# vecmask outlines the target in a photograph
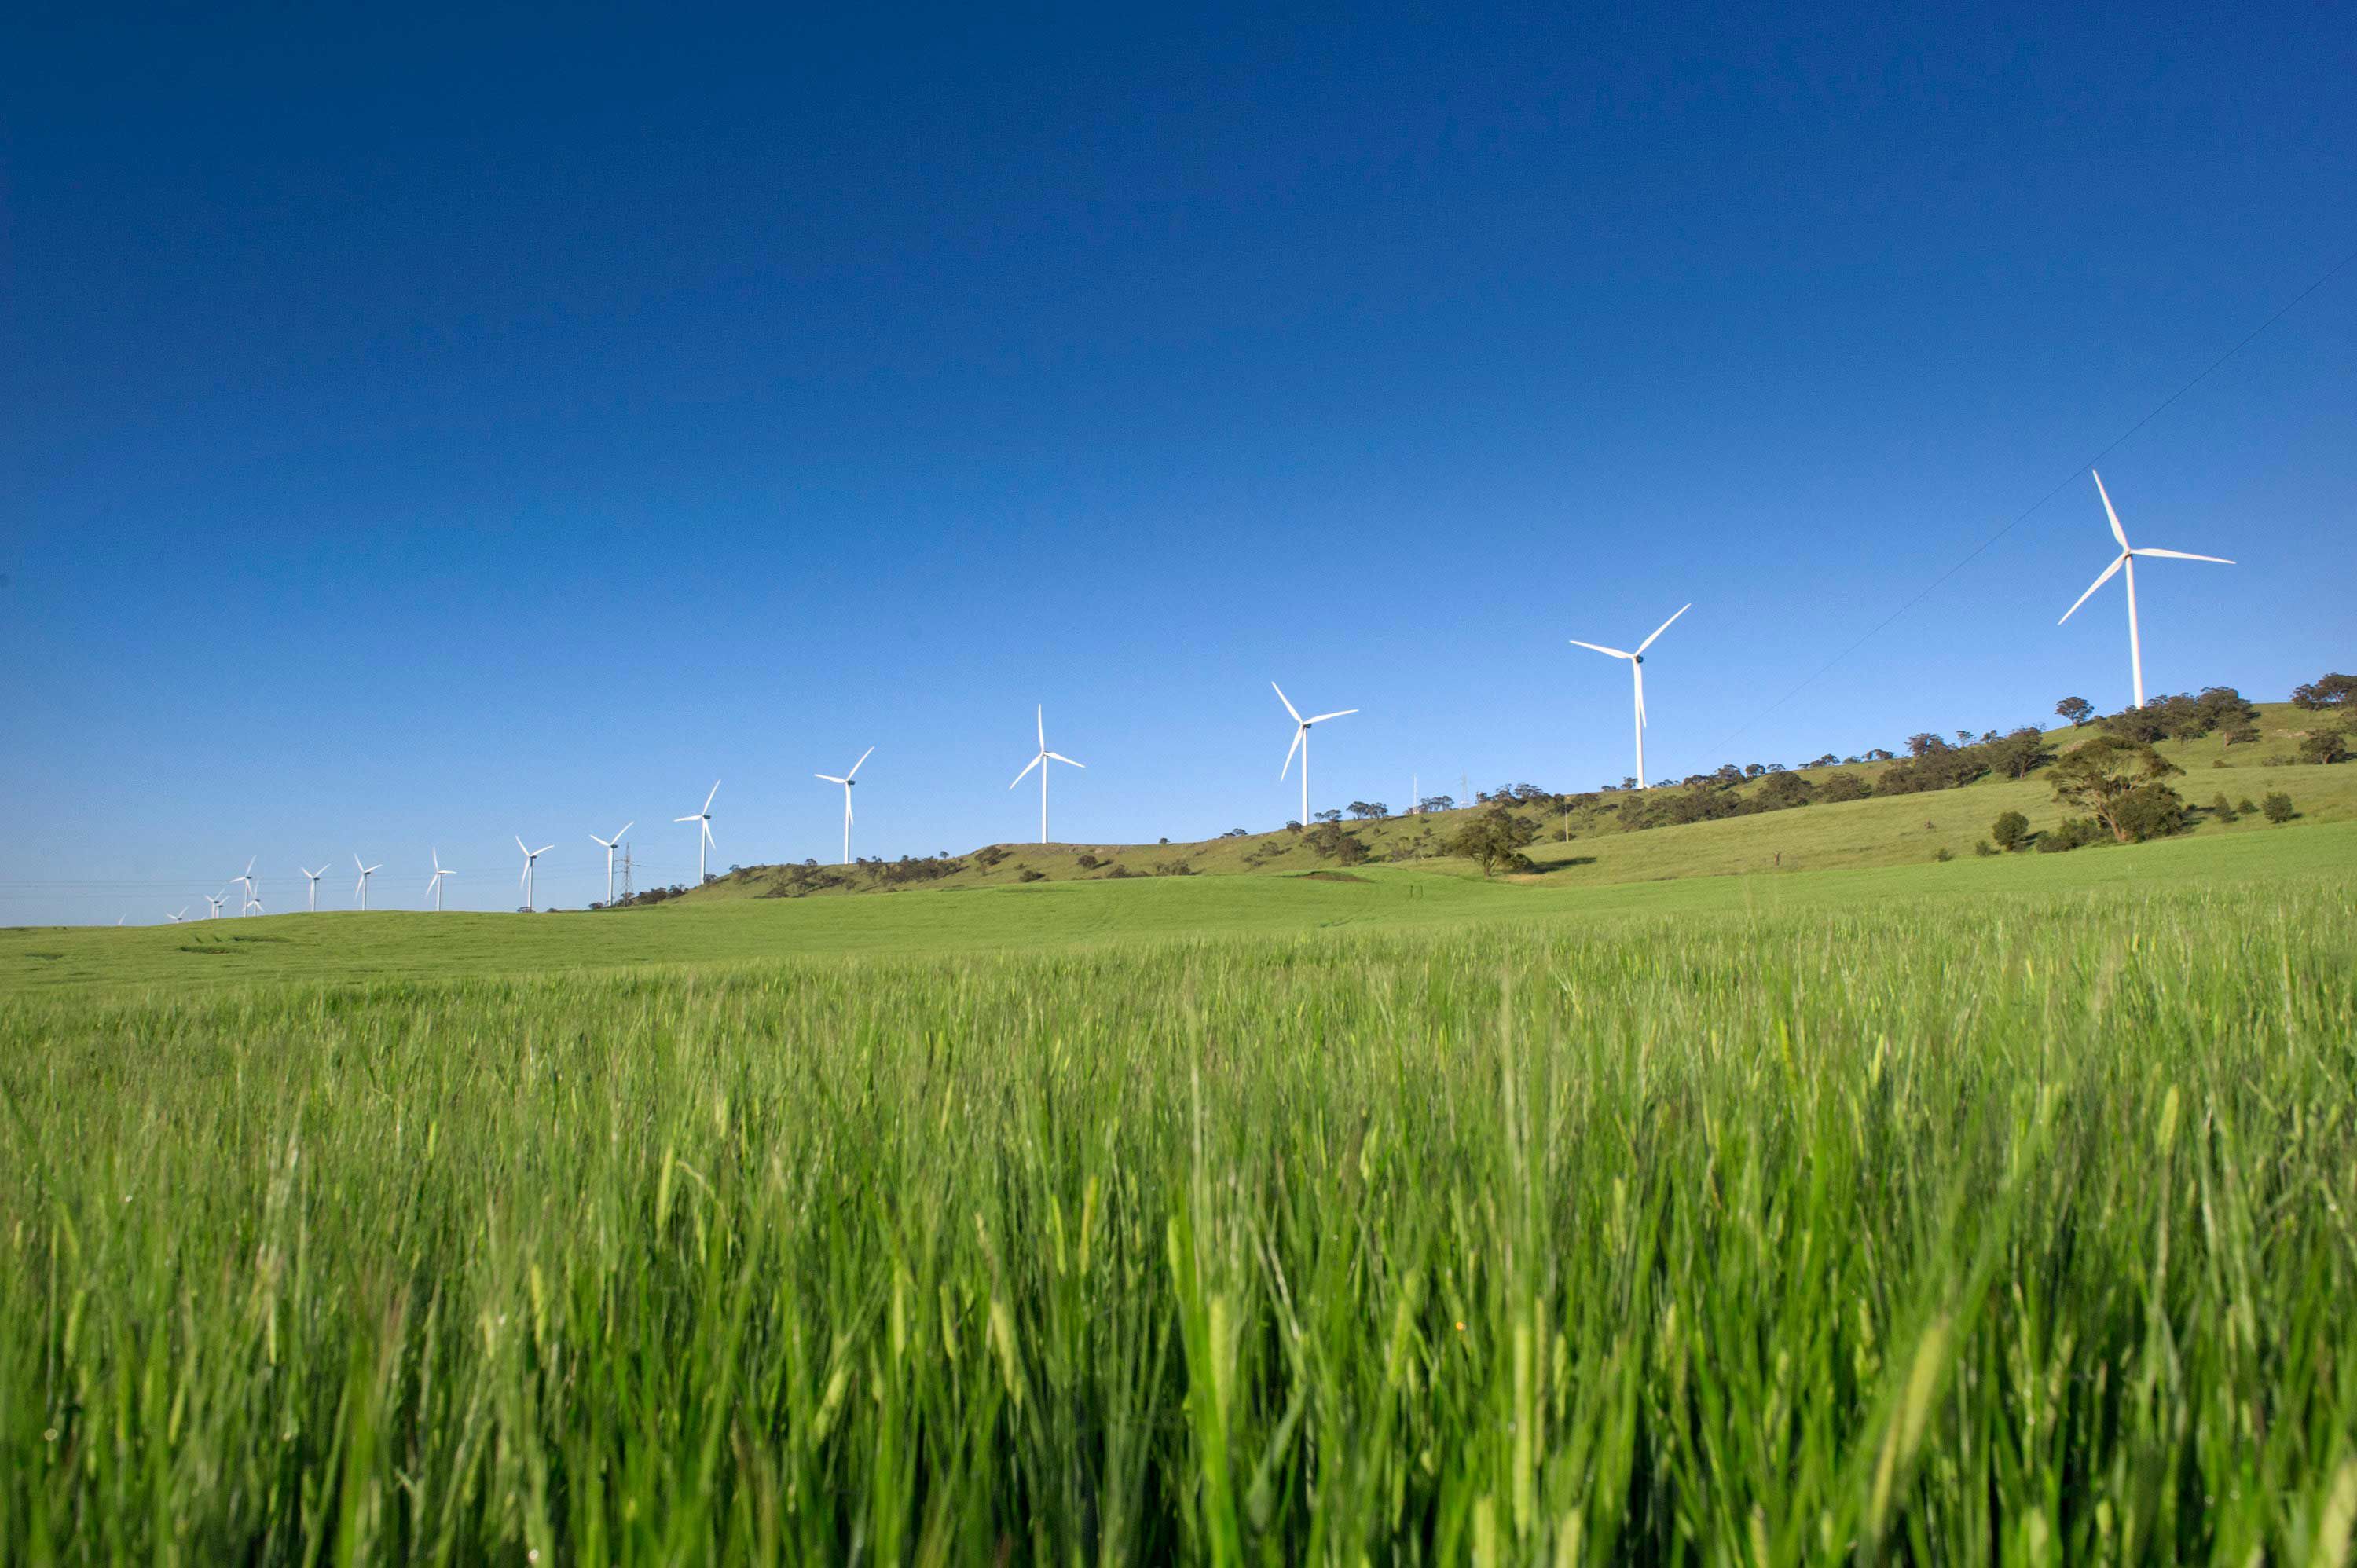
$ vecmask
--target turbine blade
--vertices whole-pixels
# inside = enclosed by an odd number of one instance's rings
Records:
[[[716,849],[716,840],[714,836],[709,825],[709,819],[698,819],[702,823],[702,835],[705,843]]]
[[[1035,711],[1035,716],[1038,732],[1039,745],[1043,755],[1046,750],[1044,737],[1044,704],[1039,704]]]
[[[613,843],[607,840],[600,838],[595,833],[588,834],[597,844],[609,849],[613,848]]]
[[[853,766],[846,775],[846,779],[855,778],[858,769],[872,754],[875,748],[872,745],[863,753],[861,757]]]
[[[635,824],[635,819],[625,823],[622,829],[617,831],[614,836],[614,842],[619,843],[619,839]]]
[[[353,856],[356,868],[361,865],[361,859],[355,852]]]
[[[1577,639],[1567,639],[1573,644],[1617,658],[1629,659],[1635,657],[1631,653],[1622,650]]]
[[[2130,546],[2123,528],[2098,473],[2091,468],[2091,474],[2096,484],[2112,532],[2125,553],[2129,552]]]
[[[2058,625],[2067,621],[2074,611],[2082,606],[2122,567],[2130,559],[2128,553],[2125,552],[2111,563],[2089,587],[2058,621]]]
[[[1046,755],[1044,748],[1041,753],[1035,757],[1015,779],[1009,785],[1010,789],[1022,781],[1034,768],[1041,765],[1044,761]]]
[[[1315,724],[1355,714],[1361,710],[1351,709],[1338,711],[1318,714],[1304,722],[1308,724]]]
[[[1683,607],[1665,621],[1650,636],[1644,640],[1635,651],[1637,655],[1641,655],[1672,624],[1691,607],[1691,603]]]
[[[716,779],[702,809],[702,814],[708,817],[713,799],[716,796],[717,789],[720,786],[720,780]]]
[[[1082,767],[1085,766],[1062,754],[1050,751],[1044,754],[1048,757],[1076,767]]]
[[[539,850],[529,852],[535,860],[539,854],[544,854],[554,847],[554,843],[542,846]]]
[[[1290,715],[1299,724],[1302,720],[1300,714],[1273,680],[1271,684]]]
[[[1295,755],[1303,745],[1308,725],[1297,723],[1292,743],[1280,772],[1280,781],[1284,780],[1289,774],[1290,764]]]
[[[694,822],[699,822],[703,820],[700,815],[690,815],[677,818],[673,822],[682,823]]]
[[[2156,548],[2138,548],[2130,553],[2137,557],[2153,556],[2228,564],[2237,564],[2229,559]]]
[[[515,839],[519,850],[528,855],[532,853],[526,847],[519,835]]]
[[[847,779],[842,777],[827,775],[820,773],[813,776],[818,779],[824,781],[833,782],[842,785],[848,783]]]

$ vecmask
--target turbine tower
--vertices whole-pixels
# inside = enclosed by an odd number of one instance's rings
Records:
[[[2236,564],[2229,559],[2150,547],[2132,548],[2097,472],[2091,469],[2112,531],[2121,549],[2119,553],[2057,623],[2061,624],[2112,576],[2125,568],[2135,706],[2141,709],[2145,704],[2136,594],[2134,560],[2140,557],[2158,557],[2229,564]]]
[[[359,878],[355,887],[360,908],[364,912],[368,908],[368,884],[370,876],[381,867],[381,863],[376,865],[363,865],[356,853],[354,856],[355,865],[359,871]]]
[[[842,864],[847,866],[851,864],[850,839],[853,822],[852,791],[856,785],[856,773],[875,749],[872,745],[844,776],[833,776],[821,773],[814,776],[819,779],[841,785],[845,790],[844,843]]]
[[[1634,698],[1634,722],[1637,784],[1640,789],[1646,788],[1643,744],[1647,717],[1643,693],[1642,669],[1645,650],[1678,618],[1691,607],[1690,602],[1667,619],[1632,652],[1576,639],[1569,639],[1574,645],[1631,661]]]
[[[258,856],[249,858],[249,865],[244,873],[231,879],[233,885],[242,885],[243,890],[241,898],[241,918],[258,909],[258,886],[253,873]]]
[[[1298,751],[1302,763],[1300,822],[1305,830],[1308,827],[1308,732],[1314,725],[1357,713],[1357,709],[1340,710],[1304,718],[1272,680],[1272,686],[1288,713],[1296,722],[1292,743],[1280,775],[1281,782],[1290,768],[1295,753]]]
[[[1040,843],[1049,843],[1049,762],[1052,760],[1078,768],[1085,766],[1046,747],[1044,738],[1044,710],[1043,705],[1036,713],[1039,749],[1033,758],[1010,784],[1010,790],[1036,767],[1040,769],[1041,811]]]
[[[316,903],[317,890],[319,879],[323,876],[326,869],[324,865],[319,870],[314,871],[305,868],[301,868],[308,882],[307,892],[308,897],[307,907],[308,912],[316,913]]]
[[[434,899],[433,908],[436,912],[441,912],[443,907],[442,884],[444,879],[455,874],[438,865],[438,846],[432,853],[433,875],[429,882],[427,892]]]
[[[634,820],[616,832],[610,839],[601,838],[593,833],[589,836],[606,851],[607,873],[606,904],[610,906],[613,901],[613,875],[615,852],[623,836],[634,823]]]
[[[554,847],[553,843],[535,850],[528,848],[519,835],[515,840],[519,849],[524,855],[524,865],[520,879],[520,886],[524,892],[526,910],[534,908],[533,885],[533,867],[537,858]]]
[[[703,885],[706,877],[705,854],[708,847],[717,847],[710,828],[712,800],[716,797],[720,781],[716,779],[703,807],[698,813],[675,819],[676,822],[695,822],[699,824],[699,868],[698,887]]]

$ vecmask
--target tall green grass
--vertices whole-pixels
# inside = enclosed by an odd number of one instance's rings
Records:
[[[1995,897],[1982,905],[1186,943],[1072,953],[215,992],[122,1003],[25,993],[0,1000],[0,1560],[11,1562],[1240,1562],[2346,1561],[2357,1492],[2357,918],[2344,891],[2318,885]]]

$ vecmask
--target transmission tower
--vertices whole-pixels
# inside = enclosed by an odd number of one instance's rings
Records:
[[[630,847],[627,842],[621,846],[620,876],[620,889],[617,901],[627,901],[634,897],[634,886],[632,878],[632,867]]]

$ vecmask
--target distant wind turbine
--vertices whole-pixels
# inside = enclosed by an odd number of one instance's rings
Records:
[[[1049,773],[1048,763],[1052,760],[1084,769],[1084,765],[1046,747],[1044,738],[1044,709],[1042,705],[1036,714],[1039,749],[1033,758],[1010,784],[1010,790],[1035,767],[1040,768],[1041,812],[1040,843],[1049,843]]]
[[[705,854],[707,847],[717,847],[709,824],[712,819],[711,805],[721,782],[716,779],[703,807],[698,813],[673,819],[677,822],[695,822],[699,824],[699,870],[698,886],[701,886],[706,878]]]
[[[363,865],[356,853],[353,859],[360,874],[356,887],[360,908],[364,912],[368,907],[368,882],[371,875],[381,867],[381,864],[374,865]]]
[[[2121,549],[2119,553],[2057,623],[2061,624],[2115,574],[2125,569],[2135,707],[2142,708],[2145,704],[2136,594],[2134,560],[2142,557],[2158,557],[2229,564],[2236,564],[2229,559],[2150,547],[2132,548],[2098,474],[2091,469],[2114,535]]]
[[[182,910],[168,917],[169,923],[180,923],[184,921],[188,909],[185,907]]]
[[[533,887],[533,867],[537,858],[554,847],[553,843],[535,850],[528,848],[519,835],[515,841],[525,857],[520,883],[525,896],[525,908],[529,909],[534,907]]]
[[[1631,662],[1634,695],[1634,718],[1637,784],[1640,789],[1646,788],[1643,745],[1647,718],[1643,692],[1642,669],[1645,650],[1678,618],[1691,607],[1690,602],[1667,619],[1632,652],[1619,650],[1577,639],[1569,639],[1573,644]]]
[[[1290,768],[1297,750],[1301,757],[1301,814],[1299,820],[1305,829],[1308,826],[1308,732],[1314,725],[1360,712],[1355,709],[1335,711],[1304,718],[1272,680],[1272,686],[1288,713],[1296,722],[1292,743],[1280,775],[1281,782]]]
[[[455,874],[438,865],[438,847],[432,852],[433,874],[426,891],[434,899],[434,910],[439,913],[443,908],[442,882]]]
[[[606,851],[607,864],[607,886],[605,902],[609,906],[613,901],[613,865],[616,849],[624,835],[634,823],[634,820],[616,832],[610,839],[601,838],[593,833],[588,835]]]
[[[844,776],[833,776],[821,773],[814,776],[819,779],[841,785],[845,790],[844,845],[842,865],[847,865],[851,863],[850,839],[853,822],[852,791],[856,785],[856,774],[875,748],[871,746]]]
[[[243,887],[241,902],[241,917],[252,913],[258,908],[258,886],[253,874],[257,856],[249,858],[249,865],[244,873],[231,879],[232,884],[242,884]]]
[[[221,896],[202,896],[209,908],[208,918],[221,918],[226,897],[226,887]]]
[[[307,907],[308,912],[316,913],[316,901],[317,886],[327,868],[323,865],[319,870],[314,871],[305,868],[300,868],[307,880]]]

